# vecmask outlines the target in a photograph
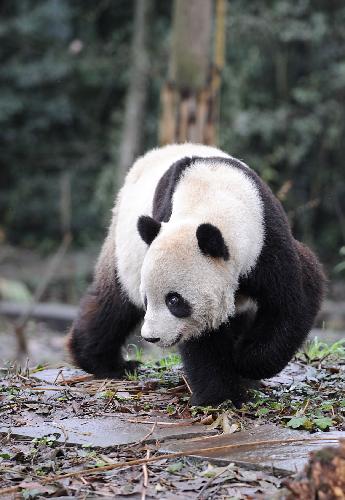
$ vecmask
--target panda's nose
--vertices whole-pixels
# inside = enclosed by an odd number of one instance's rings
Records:
[[[146,313],[144,322],[142,326],[141,332],[141,336],[147,341],[152,343],[156,343],[162,340],[158,337],[156,337],[156,333],[157,331],[155,327],[154,326],[154,322],[149,318],[147,318],[148,313]]]
[[[151,343],[156,343],[160,341],[160,338],[151,337],[151,338],[144,337],[146,341],[147,341]]]

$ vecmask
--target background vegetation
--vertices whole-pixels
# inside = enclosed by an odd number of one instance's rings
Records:
[[[126,91],[129,84],[131,64],[130,49],[133,31],[135,0],[2,0],[0,8],[0,239],[13,244],[49,252],[61,239],[60,203],[62,179],[71,179],[71,222],[75,245],[82,248],[103,238],[116,188],[116,170],[121,139]],[[345,239],[345,186],[344,169],[345,147],[345,57],[345,6],[343,0],[230,0],[227,16],[227,55],[222,81],[219,146],[243,159],[259,172],[281,198],[288,212],[296,236],[313,246],[331,269],[340,259],[338,253]],[[155,0],[149,20],[148,54],[150,70],[142,150],[157,145],[159,114],[159,92],[166,78],[173,2]]]

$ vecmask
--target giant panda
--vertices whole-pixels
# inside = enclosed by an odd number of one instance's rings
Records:
[[[134,163],[116,200],[111,224],[95,269],[94,281],[81,302],[79,312],[69,334],[69,347],[76,364],[98,377],[119,377],[136,368],[136,362],[123,360],[121,349],[127,338],[143,319],[141,335],[147,341],[162,347],[177,346],[193,393],[191,402],[195,405],[215,404],[230,399],[237,406],[241,404],[252,381],[272,377],[283,369],[306,338],[320,306],[324,287],[324,277],[319,262],[310,249],[294,239],[281,204],[258,175],[243,162],[214,147],[187,143],[152,149]]]

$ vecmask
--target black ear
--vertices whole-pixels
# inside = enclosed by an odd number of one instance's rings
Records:
[[[229,260],[229,252],[226,244],[224,240],[221,232],[218,228],[213,225],[208,223],[205,223],[198,226],[196,233],[197,238],[199,247],[202,253],[209,256],[214,257],[221,257],[225,260]]]
[[[137,223],[137,228],[140,235],[144,242],[150,245],[154,239],[155,239],[159,232],[161,227],[161,223],[149,216],[140,216]]]

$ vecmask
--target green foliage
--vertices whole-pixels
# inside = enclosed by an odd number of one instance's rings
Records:
[[[126,371],[125,372],[126,379],[131,381],[135,381],[139,380],[139,376],[137,371],[136,370],[132,372]]]
[[[306,342],[303,350],[301,354],[306,358],[307,362],[311,363],[317,361],[322,361],[331,356],[341,358],[345,358],[345,339],[339,340],[332,344],[328,344],[321,341],[320,342],[316,336],[313,340]]]
[[[107,390],[99,393],[99,397],[103,398],[104,399],[112,399],[115,395],[116,393],[112,390]]]
[[[57,440],[56,436],[52,434],[53,435],[47,435],[40,438],[34,438],[32,441],[32,442],[36,447],[39,446],[45,446],[52,447],[56,445]]]
[[[176,461],[178,462],[173,462],[167,467],[167,471],[170,473],[174,474],[179,472],[183,469],[184,465],[184,463],[180,461]]]
[[[337,249],[343,244],[341,226],[345,209],[345,178],[343,174],[343,160],[345,152],[345,115],[343,111],[343,93],[345,85],[345,67],[343,53],[345,38],[345,4],[339,0],[332,2],[321,2],[317,0],[278,0],[274,2],[267,0],[233,0],[229,9],[228,50],[228,62],[224,74],[222,98],[220,138],[222,146],[236,156],[243,158],[269,182],[274,191],[278,191],[286,181],[291,180],[293,185],[283,200],[296,236],[317,248],[322,258],[335,262]]]
[[[327,417],[319,417],[321,418],[317,418],[313,421],[317,428],[324,431],[324,430],[328,430],[333,424],[333,422],[331,418]]]
[[[304,416],[302,417],[294,417],[290,419],[287,423],[287,426],[292,428],[295,429],[304,428],[309,430],[311,429],[310,424],[311,423],[309,419],[306,419],[308,418]]]
[[[82,246],[101,239],[108,223],[115,190],[115,175],[117,148],[120,141],[124,99],[128,83],[128,54],[131,38],[134,3],[125,0],[94,2],[87,0],[68,1],[44,0],[5,0],[1,8],[0,31],[0,126],[2,131],[0,139],[1,154],[0,165],[0,225],[10,242],[32,247],[39,245],[42,250],[50,251],[61,238],[60,206],[62,174],[69,172],[71,180],[72,204],[72,227],[75,243]],[[151,108],[155,120],[159,101],[157,88],[153,86],[157,93],[156,106]],[[147,132],[146,141],[152,132]]]
[[[0,25],[0,131],[0,228],[10,242],[50,250],[60,238],[60,180],[65,172],[70,172],[72,197],[72,227],[76,244],[83,246],[102,239],[116,187],[114,183],[118,146],[121,140],[124,99],[128,84],[130,62],[128,57],[132,31],[134,2],[125,0],[94,2],[90,0],[35,0],[6,0],[2,2]],[[345,155],[345,115],[343,111],[345,80],[344,46],[345,42],[345,6],[343,1],[298,0],[294,3],[287,0],[232,0],[228,10],[227,59],[223,75],[220,124],[220,146],[249,163],[278,192],[287,181],[293,181],[283,198],[295,235],[316,248],[323,259],[338,265],[334,270],[337,276],[344,271],[343,262],[338,262],[335,250],[344,245],[341,226],[344,218],[345,180],[343,173],[343,159]],[[144,125],[144,150],[157,144],[160,87],[167,74],[171,2],[156,2],[151,32],[150,57],[152,64],[147,113]]]
[[[326,417],[320,417],[311,419],[305,416],[301,417],[293,417],[287,422],[287,426],[294,429],[304,429],[310,431],[316,428],[321,429],[319,430],[325,431],[329,429],[333,424],[332,418]]]
[[[159,367],[163,368],[168,369],[174,366],[181,365],[182,361],[181,356],[177,353],[172,353],[160,359],[158,362]]]

